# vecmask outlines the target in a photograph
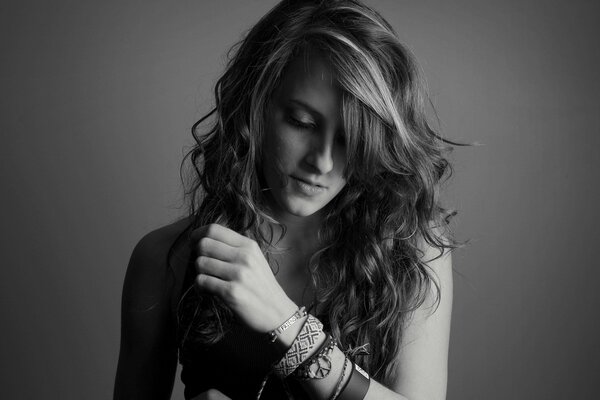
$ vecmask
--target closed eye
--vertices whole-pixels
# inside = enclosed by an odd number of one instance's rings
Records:
[[[292,125],[301,129],[312,130],[316,129],[316,125],[312,123],[310,123],[304,122],[292,117],[288,117],[288,122]]]

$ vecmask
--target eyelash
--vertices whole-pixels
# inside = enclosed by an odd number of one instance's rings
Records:
[[[291,124],[299,128],[304,129],[311,130],[313,130],[317,127],[313,124],[308,124],[300,121],[292,117],[289,117],[288,120]]]

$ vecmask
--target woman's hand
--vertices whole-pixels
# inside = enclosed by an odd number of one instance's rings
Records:
[[[231,399],[216,389],[211,389],[209,390],[204,392],[193,398],[192,400],[231,400]]]
[[[227,228],[217,224],[212,224],[195,229],[192,233],[191,238],[196,244],[197,251],[195,264],[197,272],[196,283],[201,290],[207,291],[220,297],[247,326],[259,332],[267,332],[276,328],[294,313],[298,307],[286,294],[276,280],[268,263],[256,242]]]

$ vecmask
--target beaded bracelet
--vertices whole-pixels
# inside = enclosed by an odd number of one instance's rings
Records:
[[[295,371],[298,366],[308,358],[308,353],[314,346],[318,337],[322,331],[323,325],[319,320],[310,314],[308,314],[308,317],[305,321],[298,335],[284,356],[273,367],[273,373],[281,379],[285,378]]]
[[[338,397],[340,393],[345,387],[345,385],[342,385],[346,374],[346,368],[349,361],[349,359],[346,355],[345,357],[341,375],[337,382],[335,389],[332,395],[329,400],[336,400]]]

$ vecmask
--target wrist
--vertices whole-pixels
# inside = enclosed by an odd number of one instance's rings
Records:
[[[271,319],[272,323],[270,324],[271,328],[269,331],[275,330],[283,324],[300,308],[294,302],[289,299],[282,302],[273,304],[274,308]]]

